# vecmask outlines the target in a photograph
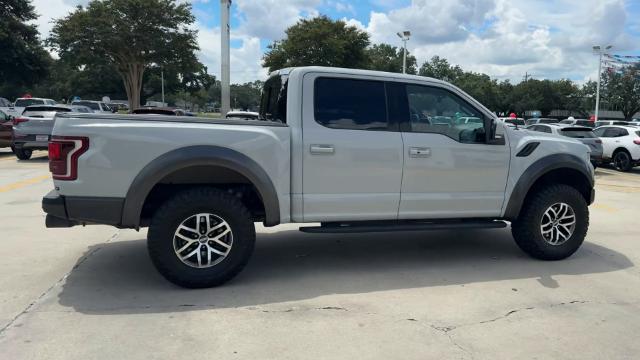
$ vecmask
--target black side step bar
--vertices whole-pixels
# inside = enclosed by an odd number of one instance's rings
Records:
[[[347,223],[324,223],[320,226],[314,227],[301,227],[299,230],[306,233],[359,233],[382,232],[411,231],[439,230],[458,229],[483,229],[506,228],[507,222],[496,220],[472,219],[474,220],[461,220],[457,221],[445,220],[421,221],[371,221]]]

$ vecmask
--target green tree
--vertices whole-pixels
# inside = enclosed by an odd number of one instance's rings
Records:
[[[60,58],[81,67],[104,60],[115,68],[122,78],[131,109],[139,106],[145,70],[154,65],[182,67],[182,64],[197,64],[196,53],[198,47],[196,43],[196,31],[188,28],[195,20],[189,3],[180,3],[174,0],[91,0],[86,8],[79,5],[70,15],[55,21],[48,44],[59,52]]]
[[[38,17],[30,0],[3,0],[0,4],[0,47],[0,88],[7,91],[6,96],[17,96],[16,90],[23,86],[29,86],[37,82],[47,75],[48,69],[51,64],[51,57],[44,49],[39,39],[39,34],[35,25],[31,22]]]
[[[402,73],[404,54],[403,48],[398,48],[388,44],[376,44],[366,50],[369,63],[368,69],[380,71]],[[417,59],[407,51],[407,68],[406,72],[409,74],[417,74]]]
[[[264,82],[260,81],[256,81],[243,84],[239,84],[231,85],[231,103],[234,108],[245,110],[250,110],[255,109],[260,106],[261,93]]]
[[[625,120],[630,121],[636,113],[640,111],[640,65],[619,72],[603,72],[601,95],[603,100],[611,107],[619,109],[623,114]]]
[[[449,82],[454,83],[458,78],[462,76],[464,72],[458,65],[454,66],[450,65],[447,60],[438,56],[433,56],[430,60],[424,63],[419,70],[419,75],[423,76],[430,77]]]
[[[369,35],[353,26],[349,26],[343,21],[339,20],[335,21],[325,16],[320,16],[312,19],[303,19],[286,30],[286,38],[269,45],[268,49],[263,59],[263,66],[272,71],[288,67],[299,66],[324,66],[354,68],[367,68],[367,57],[366,48],[370,44]]]

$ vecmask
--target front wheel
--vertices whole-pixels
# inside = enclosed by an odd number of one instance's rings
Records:
[[[32,155],[32,151],[31,149],[13,148],[14,149],[14,153],[19,160],[28,160],[30,159]]]
[[[148,248],[151,259],[158,271],[168,280],[177,285],[188,288],[205,288],[220,285],[235,277],[246,265],[253,251],[255,240],[255,228],[250,214],[246,207],[235,197],[216,189],[203,187],[182,191],[163,204],[153,217],[148,232]]]
[[[517,244],[523,251],[535,258],[543,260],[559,260],[567,258],[577,251],[585,239],[589,224],[589,212],[587,203],[581,194],[574,188],[567,185],[558,184],[529,195],[517,220],[512,223],[512,233]]]

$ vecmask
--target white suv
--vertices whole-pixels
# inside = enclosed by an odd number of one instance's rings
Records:
[[[594,134],[602,139],[603,147],[603,162],[612,162],[619,171],[629,171],[635,166],[640,165],[640,127],[632,126],[603,126],[594,130]]]

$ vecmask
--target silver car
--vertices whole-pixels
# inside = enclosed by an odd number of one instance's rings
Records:
[[[13,145],[16,157],[21,160],[28,160],[32,155],[32,150],[47,150],[48,144],[53,127],[55,114],[62,112],[92,113],[91,109],[85,106],[67,105],[57,104],[59,105],[37,105],[27,106],[19,117],[13,118]]]
[[[588,127],[559,124],[537,124],[526,127],[527,131],[528,130],[553,134],[573,138],[588,146],[591,152],[591,161],[594,166],[601,162],[603,154],[603,149],[602,140],[595,135],[592,129]]]

